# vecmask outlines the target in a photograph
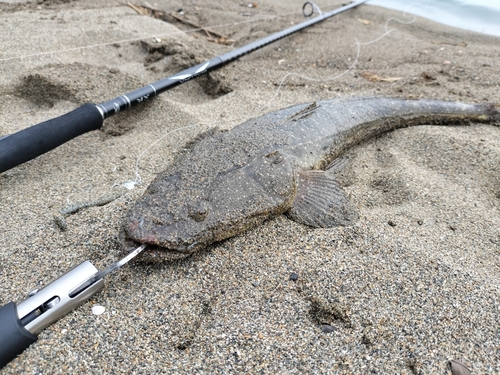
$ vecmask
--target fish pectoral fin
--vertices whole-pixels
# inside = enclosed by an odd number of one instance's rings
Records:
[[[298,174],[298,183],[296,196],[291,207],[286,213],[289,218],[300,223],[319,228],[325,228],[342,225],[347,225],[355,221],[358,217],[356,209],[352,205],[347,198],[341,187],[335,179],[333,173],[329,170],[325,171],[311,170],[309,171],[300,171]]]

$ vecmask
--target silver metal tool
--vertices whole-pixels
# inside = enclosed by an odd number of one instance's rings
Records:
[[[48,285],[41,289],[30,292],[28,298],[17,305],[11,302],[0,308],[0,369],[13,359],[36,340],[39,333],[53,323],[88,300],[103,288],[105,276],[127,263],[145,249],[147,245],[143,244],[123,258],[102,271],[98,271],[89,261],[85,261]]]

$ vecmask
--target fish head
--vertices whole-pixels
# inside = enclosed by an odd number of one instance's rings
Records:
[[[127,238],[139,243],[146,243],[168,249],[190,253],[205,247],[211,243],[231,237],[261,223],[265,220],[282,213],[288,209],[295,196],[296,186],[294,169],[291,159],[277,151],[255,157],[243,166],[236,166],[205,181],[195,175],[185,179],[181,174],[173,174],[156,180],[128,213],[123,227]]]

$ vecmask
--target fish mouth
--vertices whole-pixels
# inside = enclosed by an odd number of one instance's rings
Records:
[[[138,256],[138,261],[146,263],[160,263],[168,261],[183,259],[191,256],[196,249],[190,250],[195,246],[180,245],[179,248],[172,249],[153,244],[148,244],[145,242],[139,242],[129,237],[124,229],[121,229],[119,236],[119,240],[123,252],[127,254],[135,249],[145,243],[149,246]]]
[[[129,215],[122,224],[120,235],[120,239],[122,243],[131,241],[135,244],[149,244],[148,248],[158,248],[164,251],[186,253],[190,254],[205,247],[210,243],[211,235],[210,230],[203,230],[206,228],[201,223],[185,219],[167,223],[155,218],[151,219],[144,218],[144,215]]]

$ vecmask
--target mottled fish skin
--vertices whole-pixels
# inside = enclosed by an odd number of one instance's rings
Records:
[[[121,237],[125,247],[139,243],[148,243],[171,259],[185,256],[212,243],[233,236],[285,212],[294,220],[316,227],[328,227],[350,223],[357,216],[334,179],[339,167],[334,161],[352,146],[386,132],[403,127],[427,124],[447,124],[454,125],[472,122],[490,122],[498,124],[500,120],[499,106],[492,104],[477,105],[433,100],[408,100],[378,97],[359,97],[328,100],[296,105],[249,120],[228,132],[209,134],[188,146],[169,168],[157,176],[126,216]]]

